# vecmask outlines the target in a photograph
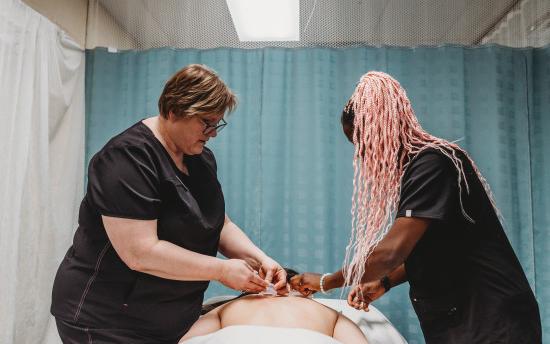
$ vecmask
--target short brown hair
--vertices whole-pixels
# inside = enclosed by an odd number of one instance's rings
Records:
[[[170,111],[177,117],[191,116],[197,114],[223,114],[227,111],[231,111],[236,107],[237,99],[235,95],[219,77],[214,71],[203,65],[196,64],[192,64],[185,67],[173,75],[165,85],[164,89],[159,99],[158,104],[160,115],[167,119]]]

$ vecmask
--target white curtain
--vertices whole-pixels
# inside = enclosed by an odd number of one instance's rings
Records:
[[[49,313],[52,283],[58,265],[70,243],[76,224],[79,204],[83,193],[84,113],[84,82],[85,56],[83,51],[55,25],[17,0],[0,0],[0,343],[61,343],[56,335],[54,322]]]

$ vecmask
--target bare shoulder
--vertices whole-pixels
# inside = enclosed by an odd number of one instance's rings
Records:
[[[220,311],[226,310],[232,307],[246,307],[248,308],[257,306],[266,307],[271,307],[272,305],[289,306],[301,308],[310,308],[332,314],[336,317],[339,313],[335,311],[335,310],[316,301],[305,297],[293,297],[281,296],[275,297],[271,296],[255,295],[252,294],[239,298],[219,307]]]

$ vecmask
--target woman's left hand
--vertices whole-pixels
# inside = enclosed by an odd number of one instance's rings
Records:
[[[356,286],[349,292],[347,300],[349,305],[354,308],[360,310],[369,311],[369,305],[374,301],[384,295],[386,291],[380,280],[368,282]]]
[[[271,258],[266,256],[263,260],[260,261],[260,265],[259,274],[266,282],[274,284],[274,288],[279,294],[283,294],[287,293],[286,286],[286,280],[287,274],[285,270],[281,266],[281,265]]]

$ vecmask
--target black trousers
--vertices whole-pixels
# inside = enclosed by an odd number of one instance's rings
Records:
[[[164,341],[147,336],[141,335],[135,331],[124,329],[94,329],[72,324],[66,321],[56,318],[57,329],[63,344],[176,344],[179,340],[169,341]]]

